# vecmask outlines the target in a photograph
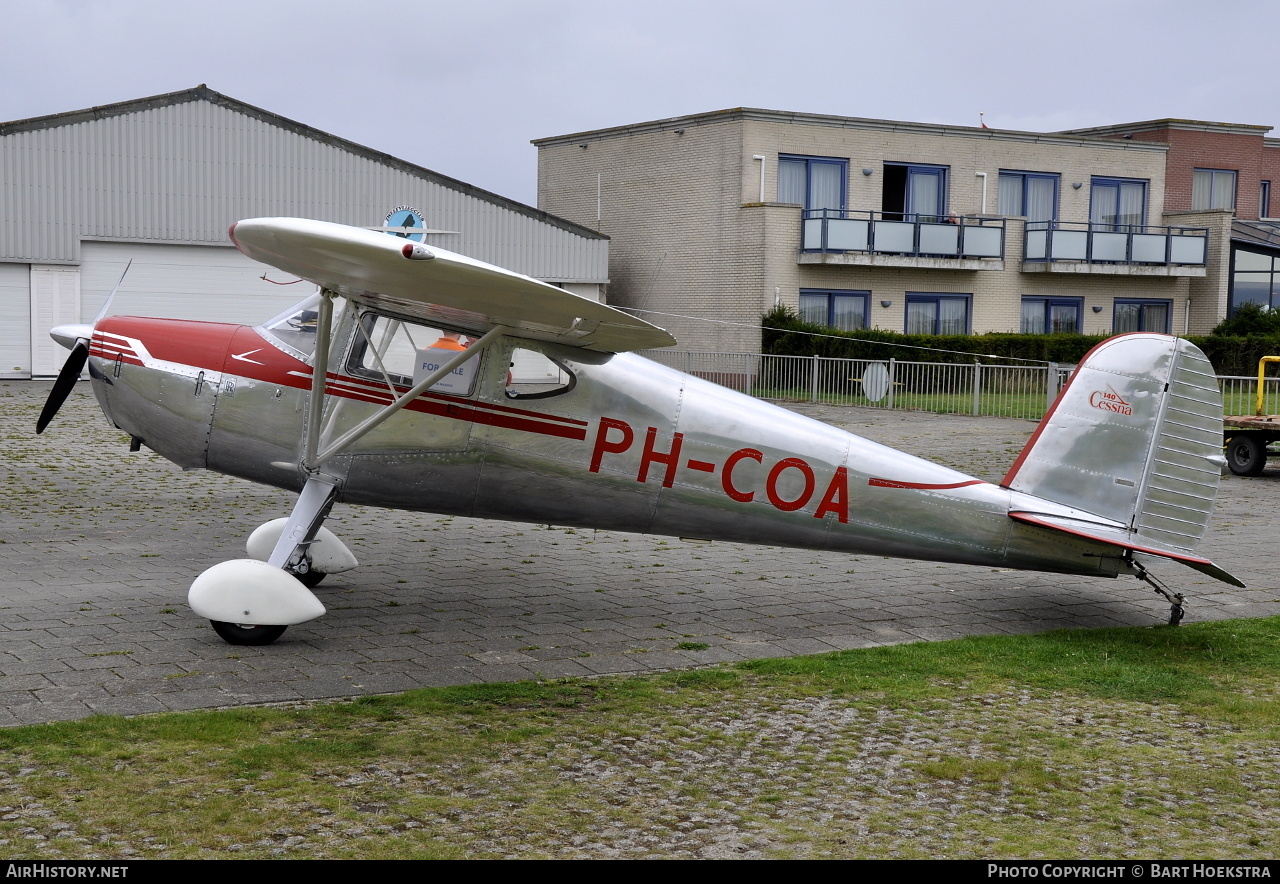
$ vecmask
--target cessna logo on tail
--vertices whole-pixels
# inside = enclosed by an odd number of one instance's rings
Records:
[[[1126,401],[1112,388],[1108,386],[1107,391],[1093,391],[1088,399],[1091,407],[1128,416],[1133,414],[1132,405]]]

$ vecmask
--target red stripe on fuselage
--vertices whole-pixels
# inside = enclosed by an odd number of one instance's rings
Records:
[[[980,480],[969,480],[956,483],[942,484],[926,483],[904,482],[875,478],[868,479],[868,486],[891,488],[926,490],[945,490],[961,488],[985,483]]]
[[[109,317],[98,323],[95,329],[95,339],[101,334],[113,334],[136,339],[143,342],[151,356],[157,359],[191,366],[197,369],[220,371],[231,341],[241,326],[234,324],[132,317]]]
[[[123,345],[100,346],[96,339],[90,345],[90,355],[114,362],[118,359],[124,363],[139,366],[144,365],[143,361],[137,356],[131,348],[127,349]]]
[[[90,353],[113,361],[119,353],[127,364],[144,365],[121,338],[132,338],[141,342],[153,358],[295,389],[310,390],[312,370],[307,364],[277,348],[252,328],[227,324],[131,317],[113,317],[98,324]],[[480,424],[584,441],[588,421],[428,392],[406,405],[406,410]],[[390,404],[394,399],[385,384],[327,372],[325,394],[380,405]],[[396,397],[410,388],[397,385]]]

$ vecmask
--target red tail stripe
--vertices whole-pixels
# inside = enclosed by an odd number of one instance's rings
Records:
[[[926,483],[904,482],[875,478],[869,478],[868,486],[905,489],[932,490],[948,490],[986,483],[980,480],[970,480],[954,483],[944,484]]]

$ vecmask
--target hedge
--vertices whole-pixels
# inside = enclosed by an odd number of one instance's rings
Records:
[[[762,316],[762,345],[765,354],[884,360],[891,358],[904,361],[953,363],[977,361],[988,363],[1021,359],[1039,362],[1077,363],[1094,346],[1110,335],[985,333],[980,335],[910,335],[875,329],[846,332],[803,321],[789,308],[779,307]],[[1257,335],[1239,336],[1210,335],[1187,338],[1204,352],[1220,375],[1255,376],[1260,357],[1280,354],[1280,336]]]

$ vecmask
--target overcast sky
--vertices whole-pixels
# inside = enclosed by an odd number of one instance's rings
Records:
[[[977,126],[980,110],[992,128],[1052,130],[1165,117],[1280,125],[1275,46],[1280,7],[1274,0],[1075,0],[1071,2],[904,0],[891,2],[660,0],[626,3],[579,0],[453,0],[216,0],[10,0],[4,4],[0,83],[0,121],[22,119],[185,89],[202,83],[229,96],[526,203],[536,203],[536,138],[736,106]]]

